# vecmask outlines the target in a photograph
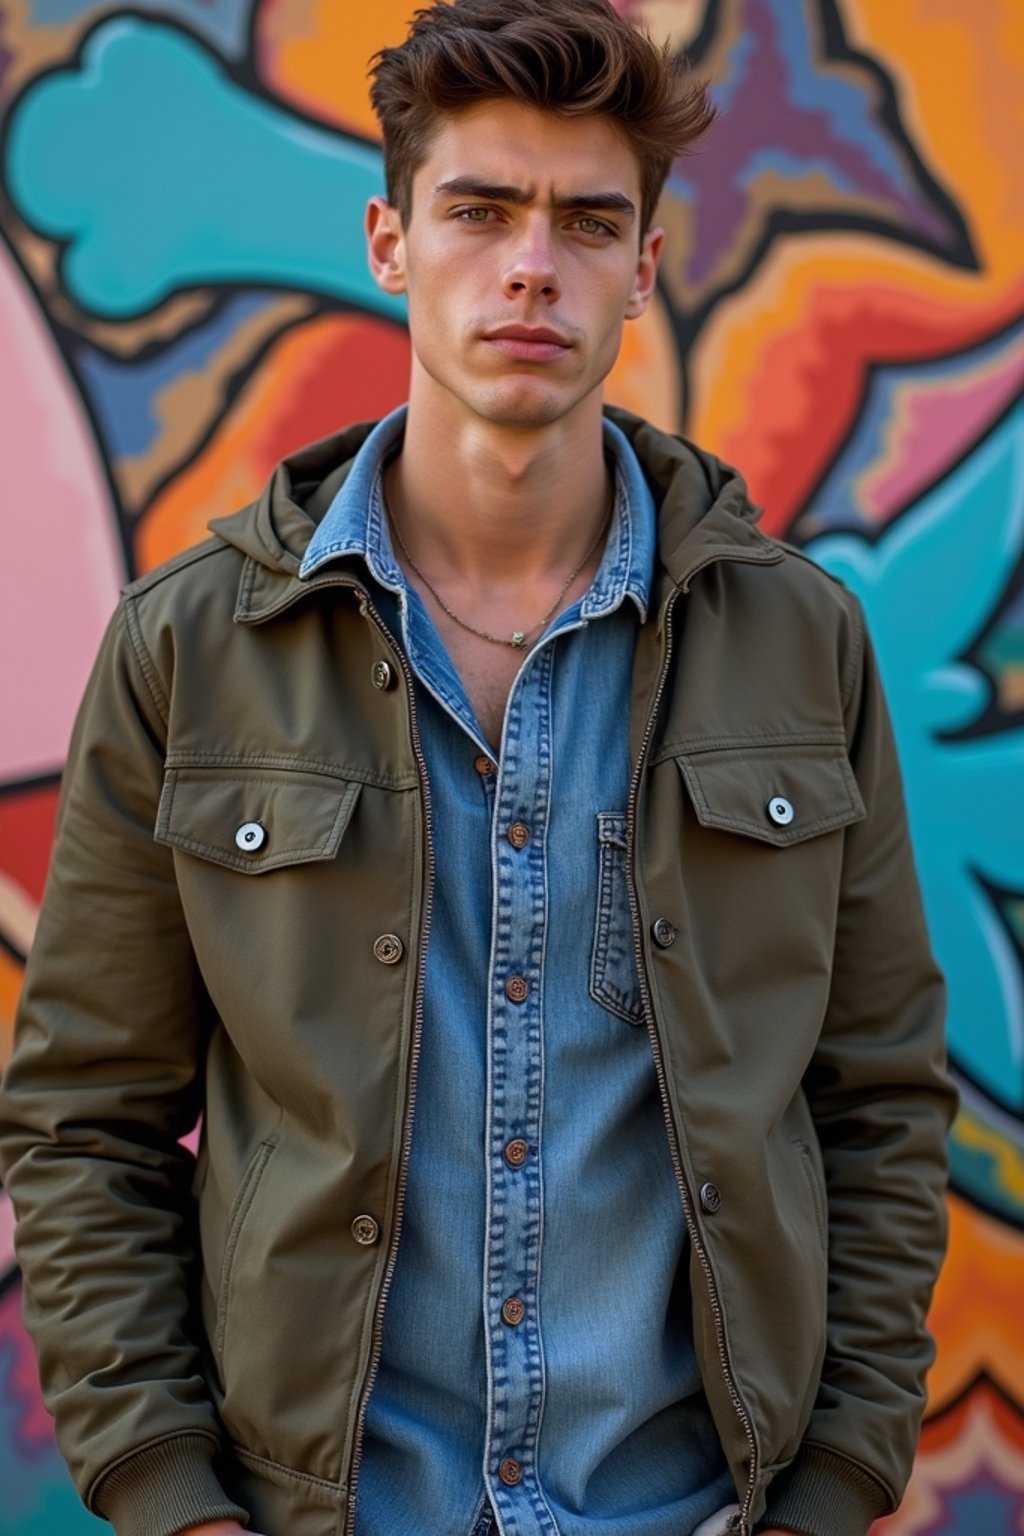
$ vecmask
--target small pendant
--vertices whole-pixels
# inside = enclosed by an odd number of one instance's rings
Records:
[[[513,632],[510,643],[515,647],[520,648],[524,647],[526,642],[526,633],[518,630]]]

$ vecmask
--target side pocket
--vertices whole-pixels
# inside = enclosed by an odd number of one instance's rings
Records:
[[[825,1195],[820,1176],[816,1167],[810,1146],[802,1140],[796,1140],[793,1144],[799,1153],[801,1165],[810,1188],[819,1234],[823,1249],[827,1254],[828,1246],[828,1220]]]
[[[238,1244],[246,1218],[251,1208],[264,1172],[277,1143],[265,1141],[259,1145],[246,1168],[232,1209],[218,1291],[216,1334],[214,1342],[216,1355],[222,1360],[232,1269]]]
[[[594,1000],[636,1027],[644,1021],[636,963],[632,919],[626,875],[626,813],[603,812],[597,815],[598,855],[597,905],[590,973],[590,993]]]

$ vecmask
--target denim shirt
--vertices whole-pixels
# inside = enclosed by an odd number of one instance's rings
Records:
[[[735,1495],[698,1375],[691,1332],[687,1241],[640,998],[625,873],[625,821],[630,772],[628,726],[633,650],[646,609],[654,555],[656,509],[627,438],[605,419],[605,451],[616,468],[616,497],[604,556],[590,591],[553,621],[525,656],[509,696],[497,765],[446,648],[392,552],[382,489],[382,467],[404,432],[404,406],[372,431],[307,549],[302,576],[344,553],[365,558],[373,598],[409,656],[431,796],[436,867],[433,915],[425,967],[423,1027],[401,1238],[384,1320],[379,1370],[367,1406],[355,1525],[357,1536],[477,1536],[496,1527],[505,1536],[685,1536]]]

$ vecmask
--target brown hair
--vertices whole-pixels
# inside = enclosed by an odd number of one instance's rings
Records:
[[[616,122],[638,159],[641,176],[641,234],[648,228],[674,157],[694,145],[716,115],[704,84],[693,79],[666,42],[662,47],[619,15],[608,0],[440,0],[415,12],[407,39],[399,46],[381,49],[371,61],[371,100],[383,133],[387,197],[407,225],[410,216],[412,177],[425,158],[437,117],[489,98],[513,99],[535,108],[567,116],[602,113]]]

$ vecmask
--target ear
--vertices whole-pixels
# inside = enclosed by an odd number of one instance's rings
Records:
[[[405,249],[404,233],[398,209],[390,204],[382,196],[373,196],[367,205],[365,221],[368,264],[372,275],[380,288],[388,294],[397,295],[406,292]]]
[[[632,287],[625,311],[625,319],[637,319],[645,310],[655,289],[658,264],[664,242],[664,231],[659,226],[648,230],[643,240]]]

